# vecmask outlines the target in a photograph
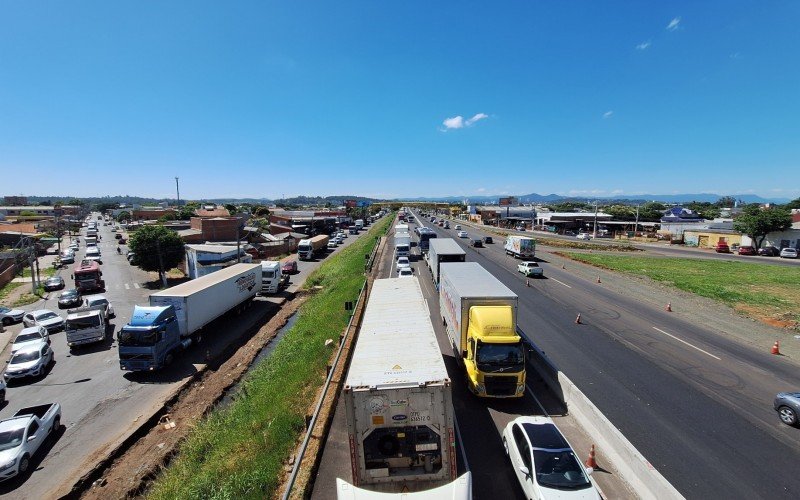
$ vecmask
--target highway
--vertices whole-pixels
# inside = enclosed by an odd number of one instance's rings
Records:
[[[467,245],[467,239],[456,238],[456,231],[433,227],[439,237],[452,237],[467,250],[467,260],[478,262],[520,296],[520,326],[675,487],[687,498],[708,498],[722,496],[733,498],[797,498],[800,494],[800,477],[795,472],[800,459],[800,432],[780,423],[771,405],[776,392],[800,387],[800,372],[796,364],[726,338],[701,322],[688,322],[636,298],[619,294],[552,264],[558,258],[540,248],[538,254],[547,279],[531,280],[530,288],[516,271],[518,261],[504,254],[502,238],[495,237],[495,243],[477,250]],[[472,237],[485,235],[473,227],[465,227]],[[577,326],[573,320],[580,311],[586,324]],[[730,322],[748,320],[731,316]]]
[[[65,494],[77,480],[152,414],[199,370],[206,365],[206,351],[214,355],[225,350],[246,332],[261,325],[259,321],[277,307],[275,298],[257,298],[246,312],[236,317],[226,316],[225,324],[210,325],[204,337],[204,343],[187,351],[186,356],[178,359],[167,369],[151,374],[134,374],[122,372],[119,368],[115,339],[116,333],[130,318],[134,304],[147,304],[150,291],[147,286],[155,277],[128,263],[124,255],[118,255],[111,227],[100,225],[103,277],[106,283],[105,295],[114,306],[116,317],[112,319],[107,341],[101,344],[86,346],[70,354],[63,331],[50,336],[56,363],[46,377],[12,383],[7,390],[7,404],[0,409],[0,419],[9,417],[20,408],[55,401],[62,405],[62,433],[32,460],[32,473],[0,484],[0,498],[29,499],[55,498]],[[319,260],[298,262],[299,273],[292,277],[288,292],[294,292],[309,274],[321,264]],[[22,308],[26,310],[48,308],[66,318],[66,310],[58,310],[57,299],[60,292],[51,292],[46,299]],[[74,284],[70,277],[72,264],[59,272],[66,282],[66,288],[72,288]],[[23,328],[21,323],[8,328],[12,338]],[[84,255],[83,231],[77,262]],[[3,346],[3,359],[9,359],[9,347]],[[356,236],[349,236],[344,245],[356,240]],[[225,336],[214,334],[225,331]]]

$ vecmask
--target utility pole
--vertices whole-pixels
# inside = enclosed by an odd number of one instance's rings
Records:
[[[175,178],[176,184],[176,188],[177,204],[179,207],[180,203],[179,184],[179,177],[176,176]]]
[[[639,204],[637,204],[636,209],[636,219],[634,233],[634,238],[636,237],[636,233],[638,230],[639,211]]]
[[[597,236],[597,225],[598,205],[598,201],[595,201],[594,225],[592,238],[595,239]]]
[[[237,256],[237,263],[241,263],[240,248],[240,223],[237,222],[236,231]]]

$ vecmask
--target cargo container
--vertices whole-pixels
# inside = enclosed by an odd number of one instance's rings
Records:
[[[317,235],[312,238],[301,240],[298,245],[298,256],[300,260],[311,260],[316,256],[324,254],[327,250],[329,240],[329,236],[325,235]]]
[[[395,258],[403,256],[407,257],[410,256],[411,240],[410,234],[406,232],[402,232],[398,233],[396,232],[394,236],[395,248]]]
[[[171,363],[176,355],[192,344],[200,341],[203,327],[231,310],[243,310],[261,288],[261,265],[240,263],[199,278],[153,294],[149,298],[149,307],[135,306],[130,322],[122,328],[118,335],[120,369],[133,371],[156,370]]]
[[[343,391],[351,458],[353,485],[383,492],[422,491],[446,484],[456,479],[457,471],[451,386],[419,282],[416,278],[392,278],[376,280],[370,293]]]
[[[518,296],[476,262],[442,263],[440,269],[441,278],[439,287],[440,313],[456,358],[464,369],[468,387],[474,394],[484,397],[523,397],[525,387],[525,347],[517,323]]]
[[[505,242],[504,248],[507,255],[511,255],[515,257],[529,260],[535,258],[535,251],[536,243],[535,239],[529,237],[513,235],[509,235]]]
[[[440,280],[440,264],[448,262],[465,262],[466,253],[454,239],[450,238],[439,238],[429,240],[429,250],[427,254],[427,262],[431,272],[434,283],[438,284]]]

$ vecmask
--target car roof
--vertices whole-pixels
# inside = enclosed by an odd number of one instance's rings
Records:
[[[108,301],[106,297],[103,295],[93,295],[87,298],[87,299],[90,303],[93,302],[100,301],[98,300],[103,300]]]
[[[24,334],[32,333],[33,332],[40,333],[42,327],[38,326],[34,326],[32,327],[28,327],[24,328],[19,332],[15,338],[20,336]]]
[[[534,449],[555,450],[560,450],[571,449],[571,447],[553,421],[549,417],[535,416],[533,417],[520,417],[514,420],[525,432]]]
[[[28,345],[25,345],[15,352],[15,355],[30,352],[38,351],[43,346],[48,344],[44,339],[40,339],[42,340],[32,342]]]
[[[49,313],[54,313],[55,315],[54,311],[47,309],[38,309],[40,310],[35,310],[30,313],[30,314],[34,316],[38,316],[42,314]]]

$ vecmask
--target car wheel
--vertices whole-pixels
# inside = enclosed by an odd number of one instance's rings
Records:
[[[4,326],[10,326],[12,322],[12,319],[8,317],[2,319],[2,322]]]
[[[778,413],[781,420],[784,423],[791,426],[797,426],[798,420],[797,413],[791,408],[787,406],[782,406],[778,408]]]
[[[19,466],[18,470],[19,474],[24,474],[27,470],[29,466],[30,462],[29,461],[29,457],[26,453],[20,460]]]
[[[51,434],[55,433],[56,432],[60,429],[60,416],[56,416],[54,420],[53,425],[51,428]]]

